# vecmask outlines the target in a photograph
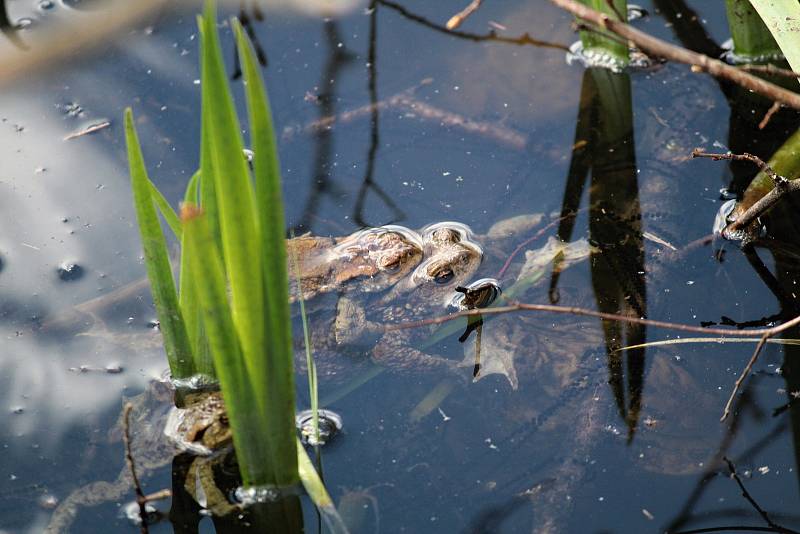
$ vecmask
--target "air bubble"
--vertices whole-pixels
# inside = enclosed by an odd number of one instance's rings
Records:
[[[75,263],[69,262],[63,262],[57,269],[57,273],[59,278],[63,281],[74,281],[80,279],[83,275],[83,268],[79,265]]]

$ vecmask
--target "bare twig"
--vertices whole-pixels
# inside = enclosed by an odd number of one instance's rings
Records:
[[[780,76],[792,78],[800,78],[800,73],[787,69],[777,67],[771,64],[765,65],[742,65],[738,67],[741,70],[753,73],[757,73],[775,76]]]
[[[626,23],[614,20],[605,14],[590,8],[574,0],[549,0],[555,5],[599,27],[619,35],[632,42],[645,53],[690,65],[695,72],[707,72],[713,76],[727,79],[770,99],[796,109],[800,109],[800,95],[794,93],[723,62],[659,39],[634,28]]]
[[[774,184],[778,185],[781,181],[785,181],[786,179],[777,174],[767,163],[757,156],[747,153],[740,154],[726,153],[709,153],[701,148],[695,148],[690,156],[693,158],[708,158],[717,161],[721,160],[750,161],[756,165],[766,174],[772,179]]]
[[[749,361],[735,382],[734,387],[725,405],[720,421],[722,422],[729,416],[731,407],[735,398],[735,397],[744,381],[749,374],[759,355],[763,347],[770,337],[768,334],[764,334],[759,341]]]
[[[486,34],[477,34],[455,30],[450,30],[443,26],[427,19],[408,10],[401,5],[389,0],[377,0],[378,4],[388,8],[392,9],[404,17],[436,31],[457,37],[477,42],[485,41],[498,42],[509,44],[522,45],[529,45],[541,47],[558,49],[568,51],[569,47],[563,44],[544,41],[533,38],[527,33],[514,37],[499,36],[493,30]]]
[[[774,188],[751,206],[740,216],[734,221],[727,225],[723,231],[723,236],[729,236],[745,228],[771,208],[786,194],[800,190],[800,180],[790,180],[778,174],[765,162],[756,156],[749,154],[716,154],[706,153],[701,149],[695,149],[691,157],[706,157],[716,160],[726,160],[749,161],[755,164],[773,180]]]
[[[449,19],[445,26],[447,30],[453,30],[457,28],[473,13],[480,7],[482,0],[472,0],[464,9]]]
[[[776,101],[772,105],[766,113],[761,121],[758,126],[759,130],[763,130],[767,125],[771,119],[774,114],[781,109],[782,105],[781,103]]]
[[[129,419],[133,406],[131,403],[126,403],[123,410],[123,438],[126,462],[128,466],[132,479],[136,496],[136,501],[139,507],[140,521],[140,534],[148,534],[146,505],[147,499],[142,490],[136,471],[130,443],[130,423]]]
[[[392,325],[384,325],[381,331],[389,331],[420,327],[445,323],[453,320],[476,315],[496,315],[521,311],[547,312],[552,313],[594,317],[607,320],[652,326],[653,327],[688,332],[721,336],[744,337],[761,336],[767,334],[771,337],[787,329],[800,323],[800,316],[796,317],[785,323],[776,327],[745,330],[739,329],[707,328],[679,323],[601,312],[585,308],[543,304],[522,303],[515,301],[509,301],[506,305],[476,310],[466,310],[453,313],[448,315],[410,322],[405,322]]]

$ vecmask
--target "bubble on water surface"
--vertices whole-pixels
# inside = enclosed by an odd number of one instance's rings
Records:
[[[84,272],[82,267],[76,263],[70,262],[62,262],[57,269],[57,273],[59,278],[63,281],[74,281],[79,279],[83,276]]]
[[[301,434],[301,438],[303,442],[313,446],[320,446],[325,444],[333,438],[337,433],[341,431],[343,423],[341,416],[330,410],[318,409],[319,438],[318,440],[313,430],[313,414],[312,410],[304,410],[296,415],[296,426]]]
[[[16,29],[27,29],[34,25],[34,19],[29,17],[24,17],[17,20],[15,25]]]
[[[38,8],[43,11],[51,10],[51,9],[55,7],[55,3],[51,0],[40,0],[38,4]]]

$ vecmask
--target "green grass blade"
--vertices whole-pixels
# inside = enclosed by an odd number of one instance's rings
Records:
[[[213,161],[213,153],[211,125],[211,110],[214,105],[210,98],[211,93],[203,87],[201,98],[201,140],[200,163],[200,173],[202,177],[200,185],[200,204],[207,218],[210,230],[221,253],[223,254],[220,228],[218,204],[215,191],[216,172]],[[201,44],[205,41],[202,18],[198,16],[197,20],[200,30]],[[200,68],[206,68],[202,64]],[[202,47],[200,51],[202,58]],[[206,78],[201,75],[201,79]]]
[[[183,253],[187,260],[189,280],[194,282],[205,331],[221,384],[228,416],[231,422],[236,452],[245,486],[264,484],[269,463],[262,433],[257,431],[261,419],[258,400],[251,388],[241,349],[239,338],[228,303],[227,286],[221,256],[210,232],[208,222],[200,209],[190,204],[183,204],[181,216],[183,223],[184,245]]]
[[[348,529],[335,507],[332,500],[314,467],[312,462],[304,448],[300,442],[296,439],[297,461],[300,475],[300,479],[309,496],[317,507],[323,520],[328,528],[328,531],[334,534],[349,534]]]
[[[800,21],[800,3],[796,0],[749,0],[756,10],[779,46],[792,69],[800,73],[800,27],[798,21]]]
[[[294,434],[295,392],[288,287],[285,228],[278,157],[269,105],[263,81],[260,75],[254,51],[239,22],[234,20],[232,24],[235,32],[239,54],[243,70],[250,127],[251,146],[255,148],[254,159],[255,185],[260,227],[268,340],[268,349],[270,361],[267,389],[269,397],[269,416],[275,419],[269,423],[273,433],[276,458],[276,482],[280,485],[297,483],[297,467],[294,461],[296,457]]]
[[[197,296],[196,285],[191,279],[185,240],[181,231],[181,250],[185,252],[181,254],[180,269],[180,278],[179,303],[194,357],[194,365],[197,373],[211,379],[215,379],[216,375],[201,319],[202,313]],[[190,204],[198,204],[198,188],[200,180],[200,172],[196,172],[192,177],[187,187],[183,203]]]
[[[602,52],[611,56],[618,62],[620,67],[627,66],[629,59],[629,53],[627,43],[623,40],[616,38],[611,34],[599,28],[597,31],[580,31],[580,37],[585,50],[590,51]],[[627,15],[627,0],[613,0],[613,9],[609,4],[608,0],[580,0],[581,3],[595,10],[605,13],[610,17],[618,20],[617,12],[625,18]]]
[[[173,378],[186,378],[195,374],[190,343],[180,311],[178,300],[169,260],[167,246],[153,201],[152,192],[134,124],[132,110],[128,107],[125,111],[124,124],[134,203],[141,236],[146,268],[151,285],[153,299],[159,319],[166,352]]]
[[[750,58],[757,58],[761,56],[774,56],[781,53],[780,49],[759,15],[748,0],[726,0],[726,10],[729,27],[734,46],[732,51],[739,57],[746,61]]]
[[[216,28],[214,2],[207,2],[202,23],[202,86],[212,104],[207,111],[215,179],[214,186],[218,204],[225,270],[230,289],[233,318],[250,375],[253,382],[261,385],[266,374],[265,343],[265,313],[263,299],[262,253],[256,215],[254,194],[247,165],[243,155],[243,146],[241,130],[229,89]]]
[[[178,216],[164,196],[150,180],[147,180],[147,183],[150,188],[152,198],[174,235],[179,239],[181,235],[181,224]]]

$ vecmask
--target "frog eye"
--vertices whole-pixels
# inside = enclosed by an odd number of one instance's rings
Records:
[[[392,262],[388,264],[383,266],[383,270],[390,273],[395,273],[399,271],[401,267],[401,263],[400,259],[397,259]]]
[[[445,284],[453,279],[454,275],[453,271],[450,269],[442,269],[433,275],[433,278],[436,284]]]

